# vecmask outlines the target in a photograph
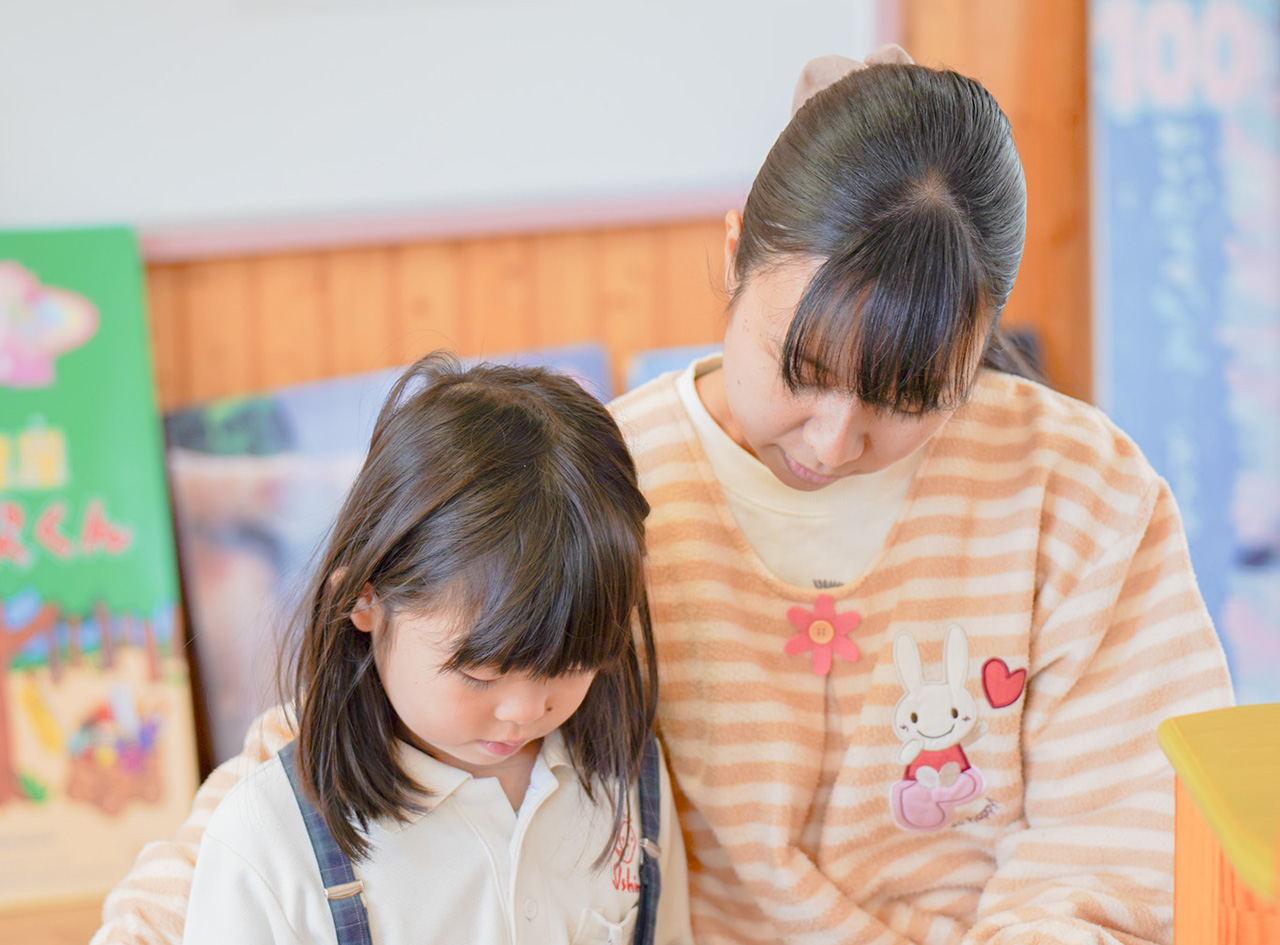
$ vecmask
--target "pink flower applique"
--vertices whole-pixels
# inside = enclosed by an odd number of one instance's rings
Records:
[[[812,612],[802,607],[795,606],[788,609],[787,619],[799,631],[785,643],[784,649],[787,654],[795,655],[811,650],[813,671],[816,675],[826,676],[831,668],[833,650],[847,661],[856,661],[860,655],[859,647],[845,636],[854,630],[861,622],[861,615],[852,611],[836,614],[833,598],[829,595],[823,594],[817,597]]]

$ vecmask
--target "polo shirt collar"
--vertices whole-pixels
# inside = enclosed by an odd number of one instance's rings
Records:
[[[414,781],[428,791],[429,795],[418,795],[415,799],[421,807],[421,811],[409,811],[404,819],[406,823],[413,823],[435,808],[474,776],[468,773],[438,760],[404,741],[396,741],[397,760],[403,771]],[[558,730],[544,737],[534,767],[535,778],[539,769],[547,769],[548,773],[561,768],[572,768],[572,763],[562,736]]]

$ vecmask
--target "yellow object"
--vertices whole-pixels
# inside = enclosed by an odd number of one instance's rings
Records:
[[[115,750],[109,746],[102,745],[94,748],[93,753],[93,757],[98,766],[104,768],[111,768],[116,763],[117,754]]]
[[[1180,781],[1211,829],[1236,874],[1257,894],[1272,902],[1279,897],[1277,863],[1280,839],[1280,703],[1234,707],[1167,719],[1157,729],[1158,742],[1170,760]]]
[[[49,752],[59,754],[63,751],[64,738],[62,730],[51,710],[37,682],[29,675],[24,675],[19,685],[19,698],[41,746]]]

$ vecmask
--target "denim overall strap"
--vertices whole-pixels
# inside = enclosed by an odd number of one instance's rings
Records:
[[[640,867],[640,887],[637,919],[633,940],[634,945],[653,945],[655,934],[657,908],[661,890],[661,880],[659,863],[660,849],[657,842],[661,823],[660,758],[656,738],[651,735],[644,748],[639,783],[641,848],[642,852]]]
[[[350,859],[343,853],[318,810],[309,802],[302,787],[297,758],[297,744],[294,740],[278,753],[302,815],[318,865],[336,931],[338,945],[372,945],[367,912],[362,897],[362,883],[356,879]]]

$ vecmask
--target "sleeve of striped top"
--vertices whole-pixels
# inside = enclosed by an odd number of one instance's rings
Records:
[[[189,815],[170,840],[152,842],[144,846],[127,874],[108,894],[103,905],[103,923],[92,938],[89,945],[181,945],[183,926],[197,851],[209,817],[230,788],[255,767],[275,754],[295,736],[291,714],[282,706],[264,713],[250,725],[241,754],[219,765],[198,789]]]
[[[1026,828],[1008,837],[997,849],[997,869],[980,898],[979,920],[964,939],[965,945],[1013,945],[1017,943],[1169,943],[1172,915],[1173,775],[1154,738],[1163,718],[1231,704],[1232,694],[1224,656],[1194,579],[1181,521],[1166,483],[1156,481],[1126,537],[1101,549],[1092,559],[1061,567],[1071,555],[1064,541],[1056,577],[1045,584],[1037,608],[1040,625],[1031,653],[1033,675],[1023,727]]]

